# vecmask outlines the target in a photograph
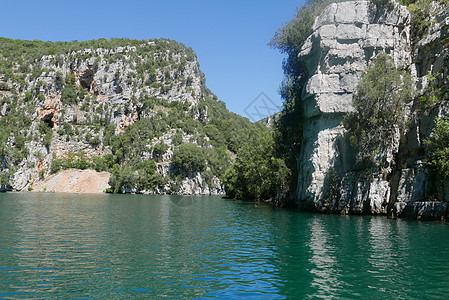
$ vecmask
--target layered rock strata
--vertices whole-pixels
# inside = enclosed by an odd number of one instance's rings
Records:
[[[396,65],[407,68],[415,78],[417,90],[422,90],[426,85],[425,75],[430,71],[443,73],[442,78],[447,78],[448,55],[447,42],[448,38],[447,31],[449,22],[446,13],[442,12],[437,17],[438,22],[432,26],[429,33],[413,47],[411,28],[411,17],[406,7],[397,5],[391,10],[377,8],[368,1],[351,1],[329,5],[315,21],[312,34],[302,47],[299,58],[307,63],[309,77],[303,95],[303,142],[299,162],[299,171],[297,195],[298,204],[302,209],[326,212],[343,213],[411,215],[421,206],[414,204],[425,200],[428,193],[429,180],[419,167],[421,156],[415,154],[423,152],[423,141],[431,132],[435,116],[446,114],[446,108],[439,106],[431,112],[423,113],[411,107],[409,116],[411,124],[409,130],[401,135],[399,129],[395,136],[395,142],[387,154],[387,165],[383,166],[382,172],[374,174],[355,168],[354,151],[351,147],[342,122],[344,115],[353,110],[352,102],[353,94],[369,61],[379,52],[384,51],[392,57]],[[338,179],[338,183],[332,182],[334,178]]]

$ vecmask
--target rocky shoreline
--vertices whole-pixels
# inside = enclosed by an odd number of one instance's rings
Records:
[[[71,169],[61,171],[33,184],[28,190],[32,192],[46,192],[69,193],[105,193],[110,186],[108,182],[111,176],[110,172],[98,172],[94,170],[86,169],[87,170]],[[188,178],[182,181],[180,187],[175,191],[169,191],[169,186],[165,189],[156,189],[152,191],[137,191],[129,190],[125,193],[157,194],[162,195],[170,194],[179,195],[225,195],[224,189],[220,186],[214,188],[210,188],[199,175],[193,178]]]

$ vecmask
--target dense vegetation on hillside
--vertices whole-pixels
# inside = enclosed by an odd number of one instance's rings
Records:
[[[161,157],[171,148],[173,150],[172,165],[170,177],[178,183],[187,177],[191,177],[199,172],[206,181],[210,181],[214,175],[221,180],[225,172],[231,166],[232,160],[229,153],[235,152],[253,133],[253,125],[247,120],[228,111],[223,104],[213,99],[204,99],[202,105],[199,110],[207,108],[210,115],[209,121],[200,121],[185,113],[188,109],[177,103],[167,106],[171,109],[166,113],[161,113],[151,118],[144,118],[129,126],[122,134],[116,135],[111,134],[110,138],[105,141],[112,151],[114,164],[112,168],[113,179],[111,184],[114,192],[123,192],[127,189],[150,190],[164,186],[169,178],[160,178],[159,174],[154,174],[155,169],[142,167],[146,162],[142,155],[148,150],[148,145],[151,140],[163,137],[167,132],[171,137],[171,147],[161,142],[153,146],[154,158]],[[157,176],[146,184],[140,184],[141,181],[153,176]],[[122,172],[136,175],[121,176]],[[190,136],[187,142],[183,139],[186,135]],[[149,170],[140,174],[139,170]],[[177,190],[175,185],[172,190]]]
[[[0,147],[2,181],[12,180],[15,173],[19,170],[39,169],[39,178],[44,178],[50,173],[69,168],[92,169],[112,172],[110,192],[141,191],[150,191],[170,185],[169,191],[176,192],[184,179],[196,177],[199,173],[212,187],[216,182],[214,178],[223,179],[226,171],[232,163],[234,153],[258,130],[250,121],[227,110],[225,106],[205,85],[205,77],[201,72],[193,50],[177,42],[165,39],[145,41],[122,39],[64,42],[23,41],[0,38]],[[55,155],[53,148],[59,143],[65,143],[68,151],[63,155]],[[72,149],[87,148],[89,153]]]

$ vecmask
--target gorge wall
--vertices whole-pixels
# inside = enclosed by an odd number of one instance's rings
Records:
[[[413,36],[411,16],[406,7],[397,5],[390,9],[376,7],[368,1],[348,1],[329,5],[315,21],[312,34],[307,39],[300,52],[300,59],[306,63],[309,76],[303,95],[303,138],[299,164],[299,171],[297,192],[298,206],[305,210],[337,213],[376,214],[443,219],[447,219],[447,202],[427,202],[433,182],[421,167],[423,157],[424,141],[431,134],[435,117],[448,114],[448,107],[444,103],[424,112],[414,105],[407,107],[408,128],[395,132],[394,142],[387,154],[387,163],[376,173],[356,167],[354,153],[342,122],[344,115],[353,110],[352,101],[353,94],[369,62],[377,53],[384,51],[392,57],[396,65],[404,67],[413,76],[418,93],[422,93],[428,82],[426,75],[429,71],[441,74],[439,80],[447,82],[449,55],[448,45],[449,13],[447,9],[439,10],[427,33],[420,40]],[[440,198],[449,202],[449,184],[440,190]]]
[[[188,194],[224,194],[224,189],[220,179],[232,160],[232,156],[254,126],[246,119],[228,111],[223,103],[207,88],[194,51],[184,45],[168,39],[150,40],[104,39],[82,42],[57,42],[23,41],[0,38],[0,163],[1,189],[19,191],[37,189],[51,191],[50,184],[45,182],[49,176],[68,168],[93,169],[112,173],[110,181],[113,192]]]

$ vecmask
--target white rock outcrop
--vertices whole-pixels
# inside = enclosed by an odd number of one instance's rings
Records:
[[[298,165],[299,169],[297,192],[298,205],[302,208],[316,211],[404,215],[406,206],[425,200],[428,180],[419,168],[419,161],[422,157],[412,155],[423,148],[423,141],[432,131],[434,116],[447,115],[447,109],[443,107],[437,108],[426,116],[419,112],[411,111],[409,117],[412,123],[408,132],[403,137],[397,132],[394,144],[387,155],[388,166],[385,166],[383,174],[371,174],[363,170],[355,169],[354,154],[341,121],[345,114],[353,110],[352,102],[353,94],[369,61],[380,51],[384,51],[392,57],[396,65],[409,69],[416,80],[418,91],[426,86],[425,77],[428,71],[443,73],[443,78],[447,78],[449,57],[447,46],[448,37],[447,30],[449,24],[447,12],[443,12],[435,18],[439,21],[431,27],[430,31],[413,49],[411,35],[411,16],[406,7],[398,5],[389,10],[377,8],[368,1],[350,1],[329,5],[315,21],[312,34],[308,38],[300,51],[299,58],[306,63],[309,77],[303,92],[303,141]],[[337,174],[339,179],[337,190],[330,190],[329,176],[333,173]]]
[[[333,4],[329,5],[315,21],[313,28],[314,32],[306,41],[300,53],[300,58],[306,61],[310,77],[306,85],[304,93],[304,141],[300,161],[298,185],[298,199],[308,199],[314,202],[321,201],[325,195],[324,190],[325,177],[331,167],[342,173],[352,168],[350,157],[343,157],[351,151],[347,141],[343,140],[345,131],[341,123],[344,114],[353,110],[352,103],[352,97],[357,85],[368,62],[378,51],[384,51],[390,54],[397,64],[410,64],[411,59],[410,44],[410,15],[405,7],[398,6],[393,10],[378,16],[377,11],[368,1],[352,1]],[[376,208],[378,203],[374,200]]]

